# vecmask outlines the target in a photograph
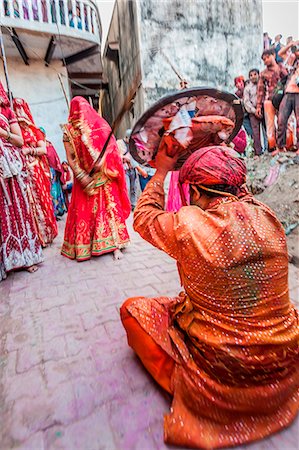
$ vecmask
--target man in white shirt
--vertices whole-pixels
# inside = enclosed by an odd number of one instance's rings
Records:
[[[249,82],[245,85],[243,97],[243,101],[244,107],[247,112],[249,116],[250,121],[253,133],[254,146],[255,154],[259,156],[262,153],[261,138],[260,132],[261,120],[256,114],[257,98],[257,87],[259,76],[259,69],[251,69],[249,72]]]

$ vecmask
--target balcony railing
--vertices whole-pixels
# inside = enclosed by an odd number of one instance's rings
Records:
[[[89,0],[0,0],[0,12],[1,24],[14,27],[25,28],[36,31],[48,32],[60,32],[60,33],[89,39],[91,36],[94,41],[101,41],[101,26],[98,11],[94,3]]]

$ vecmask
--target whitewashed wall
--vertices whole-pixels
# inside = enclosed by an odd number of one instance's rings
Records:
[[[28,102],[37,126],[42,126],[46,130],[48,139],[53,143],[61,159],[65,159],[65,153],[62,141],[62,132],[60,126],[61,123],[67,123],[68,109],[57,74],[50,68],[45,66],[42,62],[31,60],[29,67],[19,60],[8,58],[8,67],[10,82],[10,86],[14,97],[22,97]],[[66,76],[67,72],[60,61],[52,61],[50,66]],[[0,76],[4,86],[6,86],[2,65],[1,63]],[[63,77],[65,88],[69,96],[69,90],[67,78]]]

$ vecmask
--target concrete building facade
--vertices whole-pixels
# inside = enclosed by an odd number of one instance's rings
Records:
[[[179,80],[175,72],[176,71],[189,82],[189,86],[207,86],[221,88],[232,91],[234,77],[241,74],[246,76],[250,68],[260,66],[262,47],[262,0],[256,0],[144,0],[132,1],[117,0],[115,6],[103,56],[104,76],[108,83],[108,91],[104,94],[103,104],[104,114],[110,122],[120,121],[117,134],[122,135],[126,128],[130,127],[143,112],[159,98],[179,88]]]
[[[53,143],[61,157],[65,159],[65,154],[62,142],[62,133],[60,125],[68,120],[68,101],[75,95],[82,95],[91,100],[97,108],[98,101],[98,93],[102,83],[102,66],[100,49],[101,45],[101,24],[96,2],[88,0],[34,0],[18,1],[6,0],[0,2],[0,15],[2,35],[7,62],[10,88],[14,97],[22,97],[28,102],[32,111],[36,124],[45,128],[48,137]],[[0,71],[1,82],[6,86],[2,64]],[[58,74],[60,74],[65,92],[64,94]]]

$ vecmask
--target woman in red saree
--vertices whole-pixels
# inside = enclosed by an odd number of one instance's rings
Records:
[[[33,273],[37,269],[36,264],[43,262],[42,251],[38,237],[36,233],[30,209],[24,178],[25,178],[24,165],[23,159],[21,155],[21,148],[23,144],[22,134],[3,87],[0,82],[0,281],[6,278],[7,273],[13,270],[24,268]]]
[[[18,98],[14,100],[14,109],[21,128],[24,141],[24,145],[22,151],[26,159],[28,175],[28,188],[31,207],[36,226],[41,244],[45,247],[52,242],[57,235],[58,231],[51,195],[51,178],[49,164],[46,155],[47,152],[44,140],[44,135],[35,125],[29,106],[25,100]]]
[[[111,131],[110,127],[106,121],[100,117],[84,98],[76,97],[71,101],[69,121],[65,128],[64,140],[66,152],[69,163],[74,173],[74,182],[65,231],[64,241],[61,254],[69,258],[82,261],[113,251],[116,258],[120,257],[120,249],[126,247],[129,242],[129,237],[125,222],[129,215],[131,209],[126,187],[125,174],[114,136],[112,135],[101,162],[96,162]],[[94,175],[90,176],[92,170]]]

